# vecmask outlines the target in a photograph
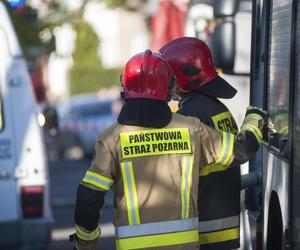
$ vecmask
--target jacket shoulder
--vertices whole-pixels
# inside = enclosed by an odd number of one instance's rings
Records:
[[[105,143],[106,143],[106,142],[111,140],[111,138],[115,137],[116,134],[118,134],[118,132],[120,129],[120,124],[116,123],[115,123],[109,127],[102,133],[98,136],[97,141],[101,141]]]
[[[173,113],[172,116],[172,123],[176,126],[188,127],[190,128],[199,127],[201,122],[200,121],[199,119],[195,117],[182,115],[177,113]]]

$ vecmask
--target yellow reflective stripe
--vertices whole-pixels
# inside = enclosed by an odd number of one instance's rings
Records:
[[[110,184],[114,183],[113,182],[113,180],[106,177],[98,174],[94,172],[90,171],[87,171],[86,173],[97,178],[106,182]]]
[[[274,118],[274,123],[276,123],[280,121],[282,122],[283,121],[288,121],[288,113],[283,113],[285,114],[275,115]]]
[[[139,211],[137,195],[135,180],[133,171],[132,162],[129,162],[130,178],[132,182],[132,190],[134,202],[134,208],[136,224],[140,224],[140,220]]]
[[[182,182],[181,189],[182,209],[182,219],[186,219],[189,218],[190,202],[190,191],[192,183],[192,178],[193,160],[193,156],[184,156],[182,160]]]
[[[187,208],[186,219],[190,218],[189,217],[190,205],[190,193],[192,184],[192,180],[193,166],[194,165],[193,162],[194,158],[195,157],[191,156],[189,158],[189,166],[188,177],[188,181],[187,198]]]
[[[250,124],[246,124],[241,127],[241,131],[246,130],[252,132],[256,138],[259,144],[260,143],[261,143],[262,138],[262,134],[259,128],[254,125]]]
[[[208,233],[199,233],[199,241],[200,245],[209,244],[214,243],[227,241],[237,239],[240,237],[240,233],[239,228],[233,228],[231,229],[214,232]]]
[[[132,162],[124,162],[122,163],[121,164],[121,168],[123,179],[125,196],[126,200],[127,208],[129,226],[130,225],[140,224],[140,220],[138,202],[136,188],[134,175],[133,171]]]
[[[238,129],[234,119],[232,115],[229,111],[226,111],[211,117],[212,120],[214,124],[214,128],[219,131],[222,131],[235,134],[238,132]]]
[[[82,181],[86,183],[92,184],[93,185],[104,190],[108,191],[110,188],[113,182],[114,181],[108,178],[90,171],[87,171]]]
[[[225,170],[228,169],[228,166],[216,163],[215,163],[208,165],[204,167],[200,168],[199,172],[199,176],[206,176],[212,173],[216,172],[220,172]]]
[[[199,241],[198,240],[198,232],[197,230],[193,230],[191,231],[179,232],[175,233],[171,233],[155,235],[146,236],[129,238],[121,239],[117,239],[116,242],[116,250],[141,249],[155,247],[170,246],[174,245],[190,243]]]
[[[234,135],[229,133],[223,132],[223,135],[222,148],[221,152],[215,163],[223,164],[224,165],[228,164],[229,161],[232,155],[233,151],[233,146],[235,137]]]
[[[83,240],[89,241],[97,239],[100,235],[101,231],[99,225],[94,231],[90,232],[86,232],[81,229],[80,228],[77,224],[75,227],[76,227],[76,234],[78,237],[79,238]]]
[[[157,129],[143,130],[132,132],[128,132],[120,133],[120,139],[122,155],[123,159],[138,157],[142,157],[154,155],[173,154],[178,154],[191,153],[191,145],[189,129],[187,128],[167,128],[163,129]]]
[[[253,114],[249,114],[245,117],[244,122],[247,122],[249,120],[256,120],[257,121],[262,120],[262,116],[258,114],[252,113]]]
[[[288,134],[288,130],[289,130],[288,126],[283,127],[282,129],[280,129],[278,133],[283,135],[287,135]]]
[[[186,203],[184,202],[186,202],[185,197],[185,192],[184,194],[186,183],[185,173],[186,171],[186,166],[185,161],[186,163],[186,158],[185,156],[182,160],[182,173],[181,190],[181,195],[182,209],[182,213],[181,217],[184,218],[185,216]]]
[[[206,176],[214,172],[218,172],[226,170],[229,164],[231,158],[233,154],[235,135],[230,133],[223,132],[223,135],[222,148],[221,152],[215,163],[213,163],[204,167],[200,168],[199,172],[199,176]]]
[[[130,197],[128,188],[128,184],[125,170],[125,166],[124,163],[121,163],[121,170],[123,178],[123,182],[125,197],[127,206],[127,210],[128,216],[129,225],[132,225],[132,214],[130,209],[131,207]]]
[[[216,161],[216,163],[220,163],[218,162],[221,161],[225,153],[226,149],[227,137],[227,133],[223,132],[222,135],[223,133],[222,148],[222,149],[220,154]]]
[[[235,137],[233,134],[229,134],[230,138],[229,139],[229,147],[227,155],[224,162],[224,165],[227,165],[230,160],[231,156],[232,158],[233,153],[233,149],[234,145]]]

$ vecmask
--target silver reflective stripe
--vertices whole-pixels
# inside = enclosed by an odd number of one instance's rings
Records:
[[[184,195],[184,205],[183,210],[184,214],[183,219],[187,219],[188,217],[188,212],[187,214],[188,206],[188,199],[190,183],[189,182],[189,170],[191,166],[190,165],[190,157],[186,157],[186,166],[184,176],[185,180]]]
[[[225,151],[221,159],[217,161],[219,162],[218,163],[224,164],[225,163],[225,159],[226,159],[229,153],[230,147],[230,138],[231,140],[230,135],[229,133],[226,133],[226,146]]]
[[[101,232],[99,225],[94,231],[90,232],[85,232],[82,230],[76,225],[76,233],[79,238],[85,240],[93,240],[97,238],[98,238]]]
[[[198,218],[189,218],[191,219],[179,220],[168,221],[160,222],[148,223],[136,225],[126,226],[116,227],[115,231],[117,239],[118,238],[134,237],[141,236],[159,234],[177,232],[193,230],[197,229],[198,222]]]
[[[97,182],[97,183],[101,184],[109,189],[111,184],[110,183],[100,179],[94,176],[92,176],[87,173],[86,174],[84,177],[84,178]]]
[[[130,202],[130,207],[127,208],[131,211],[130,212],[132,217],[132,223],[133,225],[137,224],[136,216],[135,215],[136,213],[134,204],[134,196],[132,188],[132,181],[130,177],[130,173],[129,166],[128,162],[124,162],[124,166],[126,174],[126,178],[128,185],[128,190]]]
[[[239,218],[240,220],[239,214],[238,216],[234,216],[221,219],[207,221],[203,221],[199,222],[198,228],[199,232],[203,233],[208,232],[217,231],[221,230],[235,227],[239,226]]]

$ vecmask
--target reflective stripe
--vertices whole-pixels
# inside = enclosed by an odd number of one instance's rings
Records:
[[[238,214],[237,216],[233,216],[225,218],[214,220],[204,221],[200,221],[198,225],[198,228],[199,232],[203,233],[221,230],[235,227],[239,226],[239,220],[240,218]]]
[[[204,167],[200,168],[199,172],[199,176],[206,176],[212,173],[216,172],[220,172],[228,169],[228,166],[220,164],[214,163],[209,165],[208,165]]]
[[[246,124],[241,127],[241,131],[246,130],[252,132],[256,138],[259,144],[260,143],[261,143],[262,138],[262,134],[259,128],[254,125],[250,124]]]
[[[288,122],[289,118],[288,117],[288,113],[282,113],[284,114],[276,115],[275,115],[274,119],[274,123],[283,122],[284,121]]]
[[[133,237],[151,235],[156,234],[173,233],[171,232],[185,231],[197,229],[198,225],[198,218],[191,218],[189,219],[181,220],[177,220],[158,222],[148,223],[136,225],[115,227],[116,238],[122,238]]]
[[[254,113],[250,113],[252,114],[249,114],[245,117],[244,122],[245,123],[247,123],[248,120],[254,120],[258,121],[263,119],[261,115]]]
[[[192,181],[193,158],[193,157],[194,156],[184,156],[182,160],[182,178],[181,189],[182,209],[182,219],[186,219],[189,217],[190,203],[190,192]]]
[[[90,232],[85,232],[82,230],[80,228],[77,224],[76,226],[76,234],[80,239],[90,241],[96,239],[100,236],[101,231],[99,225],[94,231]]]
[[[230,133],[235,134],[239,131],[238,130],[237,126],[233,117],[229,111],[225,111],[227,112],[223,112],[211,117],[212,120],[214,124],[214,128],[218,131],[222,131]]]
[[[223,138],[222,149],[220,154],[215,163],[213,163],[204,167],[200,168],[199,172],[199,176],[206,176],[210,174],[211,173],[223,171],[227,169],[228,167],[228,163],[230,160],[233,154],[235,135],[230,133],[223,132]]]
[[[286,135],[288,134],[289,130],[288,126],[286,126],[282,128],[278,131],[279,134]]]
[[[227,164],[231,157],[233,152],[233,146],[235,137],[234,135],[229,133],[223,132],[223,136],[222,149],[220,154],[215,163],[224,164],[222,165],[227,165]]]
[[[216,232],[206,233],[200,233],[199,236],[199,241],[200,245],[209,244],[214,243],[227,241],[237,239],[240,237],[240,233],[239,228],[232,228],[234,229],[230,229]]]
[[[114,181],[108,178],[90,171],[87,171],[86,174],[83,179],[82,182],[88,183],[93,185],[104,190],[108,191],[110,188],[113,182]]]
[[[170,246],[195,242],[198,242],[198,234],[197,230],[191,230],[193,231],[189,231],[173,233],[146,236],[130,238],[120,239],[116,240],[116,250],[141,249],[155,247]]]
[[[125,195],[127,207],[129,225],[141,224],[140,223],[140,218],[139,214],[138,205],[137,195],[135,181],[132,164],[132,162],[123,162],[125,163],[121,163],[121,168],[123,179]]]

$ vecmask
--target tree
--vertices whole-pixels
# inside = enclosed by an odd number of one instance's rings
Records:
[[[73,65],[70,71],[70,91],[71,95],[77,94],[97,91],[102,87],[106,87],[118,84],[121,71],[120,69],[104,69],[100,60],[97,55],[98,48],[99,44],[99,40],[92,28],[88,23],[82,21],[75,24],[74,27],[77,33],[75,48],[73,55]]]
[[[54,50],[54,41],[48,44],[42,44],[39,36],[44,28],[52,30],[57,26],[67,22],[73,26],[77,33],[75,49],[73,56],[74,63],[69,73],[70,77],[70,91],[71,95],[96,91],[100,88],[118,84],[119,82],[120,69],[104,69],[98,57],[98,53],[99,39],[89,24],[83,21],[83,15],[86,5],[91,1],[102,1],[106,2],[107,6],[111,8],[121,7],[125,4],[127,0],[83,0],[80,9],[71,11],[66,8],[61,1],[54,1],[48,3],[44,2],[48,7],[48,14],[41,19],[37,19],[37,12],[28,6],[17,9],[9,8],[13,22],[20,40],[22,47],[26,57],[29,61],[34,61],[41,51],[46,51],[49,53]]]
[[[48,23],[50,25],[56,25],[56,26],[66,22],[70,22],[75,21],[82,20],[83,15],[86,5],[90,2],[105,2],[107,6],[107,7],[111,8],[124,7],[127,2],[127,0],[82,0],[82,2],[80,6],[77,10],[70,11],[65,4],[59,1],[54,2],[46,3],[48,7],[48,14],[44,16],[42,20],[44,23]]]
[[[7,6],[7,8],[19,39],[20,43],[26,59],[30,61],[35,59],[36,56],[41,52],[50,51],[54,49],[54,42],[53,40],[46,44],[43,44],[39,36],[40,32],[44,28],[41,23],[38,19],[36,10],[33,9],[27,6],[20,8],[15,9]]]
[[[127,0],[105,0],[106,3],[108,7],[114,8],[124,6],[126,4]]]

